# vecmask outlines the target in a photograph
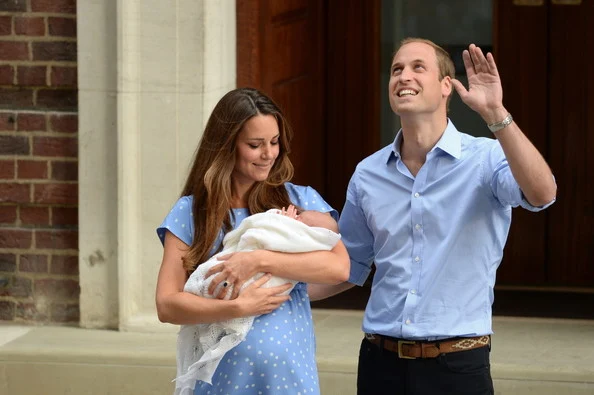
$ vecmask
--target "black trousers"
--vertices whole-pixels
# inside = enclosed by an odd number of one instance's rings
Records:
[[[475,395],[490,395],[494,394],[489,358],[490,350],[488,346],[470,350],[439,355],[437,358],[417,359],[400,359],[397,354],[374,345],[366,339],[362,340],[359,357],[357,385],[358,395]]]

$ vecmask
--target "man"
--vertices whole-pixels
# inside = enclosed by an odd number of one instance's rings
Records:
[[[472,45],[462,54],[470,86],[468,90],[454,78],[454,66],[447,52],[431,41],[420,39],[405,39],[392,60],[389,99],[392,110],[400,116],[402,127],[393,143],[362,161],[354,172],[347,191],[347,199],[339,223],[339,228],[351,259],[350,282],[333,287],[311,287],[312,298],[319,299],[365,283],[374,261],[376,269],[363,323],[364,338],[360,350],[357,386],[359,394],[493,394],[489,359],[493,294],[496,269],[500,263],[510,224],[512,207],[521,206],[531,211],[540,211],[555,201],[556,186],[552,173],[542,156],[521,131],[503,105],[501,83],[493,56]],[[447,117],[448,102],[454,87],[465,104],[481,115],[497,139],[476,138],[459,132]]]

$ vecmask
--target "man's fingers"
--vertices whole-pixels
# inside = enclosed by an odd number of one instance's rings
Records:
[[[473,62],[472,62],[470,54],[468,50],[464,50],[462,55],[463,59],[463,61],[466,71],[468,79],[469,78],[474,75],[476,74],[475,71]]]
[[[453,79],[452,78],[452,83],[454,87],[454,89],[458,92],[459,96],[463,99],[468,93],[468,92],[465,87],[459,80]]]
[[[477,47],[472,44],[469,48],[470,55],[474,68],[475,73],[479,73],[484,70],[482,70],[482,66],[479,55],[478,56]]]
[[[498,70],[493,56],[492,53],[488,52],[486,57],[487,63],[489,70],[490,73],[499,77]]]
[[[474,46],[473,49],[473,55],[474,53],[473,61],[475,64],[475,70],[478,72],[490,73],[493,74],[492,66],[495,66],[493,56],[488,52],[486,57],[480,47]],[[489,61],[489,56],[490,54],[491,61]],[[493,68],[496,70],[496,67]]]

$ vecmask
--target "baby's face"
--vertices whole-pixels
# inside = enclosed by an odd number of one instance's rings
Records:
[[[323,218],[323,214],[319,212],[315,211],[304,211],[296,217],[296,219],[305,224],[309,226],[317,226]]]

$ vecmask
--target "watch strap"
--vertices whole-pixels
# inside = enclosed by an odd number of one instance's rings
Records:
[[[509,113],[507,115],[502,121],[495,123],[487,125],[490,131],[494,133],[504,128],[510,124],[512,123],[513,119],[512,115]]]

